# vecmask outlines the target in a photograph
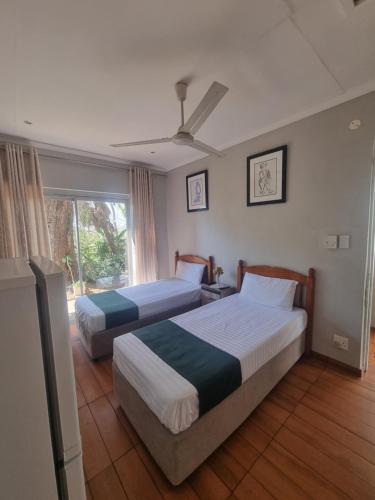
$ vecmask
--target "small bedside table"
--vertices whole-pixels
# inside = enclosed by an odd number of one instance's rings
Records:
[[[201,287],[201,304],[204,305],[214,301],[219,300],[223,298],[233,294],[237,292],[236,288],[228,285],[226,288],[220,288],[220,289],[213,287],[210,285],[203,284]]]

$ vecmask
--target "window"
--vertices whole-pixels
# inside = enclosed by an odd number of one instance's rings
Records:
[[[46,208],[52,255],[53,260],[64,268],[65,274],[68,305],[70,314],[74,312],[74,301],[77,296],[126,286],[130,285],[128,242],[128,200],[114,200],[102,198],[92,199],[83,198],[51,197],[47,195],[46,200]]]

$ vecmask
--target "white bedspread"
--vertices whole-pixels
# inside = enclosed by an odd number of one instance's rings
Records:
[[[196,286],[190,282],[176,278],[170,278],[131,287],[123,288],[116,290],[118,293],[131,300],[138,306],[139,312],[139,319],[146,318],[173,308],[181,307],[199,301],[201,290],[200,286]],[[96,332],[105,330],[105,315],[101,309],[87,296],[77,297],[75,304],[76,315],[78,322],[84,325],[85,332],[91,335]]]
[[[292,311],[286,311],[255,304],[238,294],[231,296],[178,316],[172,319],[178,325],[204,340],[239,359],[241,364],[243,383],[263,365],[284,349],[302,333],[306,326],[307,316],[304,310],[296,308]],[[114,361],[121,372],[163,424],[175,434],[187,429],[199,416],[199,402],[196,388],[157,356],[140,340],[130,333],[114,339]]]

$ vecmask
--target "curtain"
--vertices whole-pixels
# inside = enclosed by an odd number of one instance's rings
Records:
[[[152,182],[151,173],[148,169],[135,167],[130,169],[129,175],[130,187],[131,217],[133,252],[133,283],[138,284],[146,282],[157,280],[157,263],[156,246],[155,229],[153,205]]]
[[[0,153],[0,258],[21,257],[28,257],[33,255],[51,256],[47,222],[42,189],[42,185],[37,151],[32,147],[25,153],[22,146],[7,144],[4,151]]]

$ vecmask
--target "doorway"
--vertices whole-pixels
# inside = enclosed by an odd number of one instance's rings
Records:
[[[127,199],[119,200],[102,198],[91,199],[76,197],[65,197],[47,196],[45,200],[48,226],[50,236],[52,259],[64,269],[69,316],[74,316],[75,300],[79,295],[101,292],[107,290],[129,286],[131,279],[129,251],[128,216],[129,212]]]
[[[374,284],[375,260],[375,138],[374,136],[372,148],[371,169],[370,192],[367,244],[367,252],[363,302],[362,327],[361,358],[361,365],[360,367],[363,372],[367,371],[369,367],[373,367],[375,372],[375,360],[374,356],[375,346],[374,339],[375,341],[375,296],[373,292]]]

